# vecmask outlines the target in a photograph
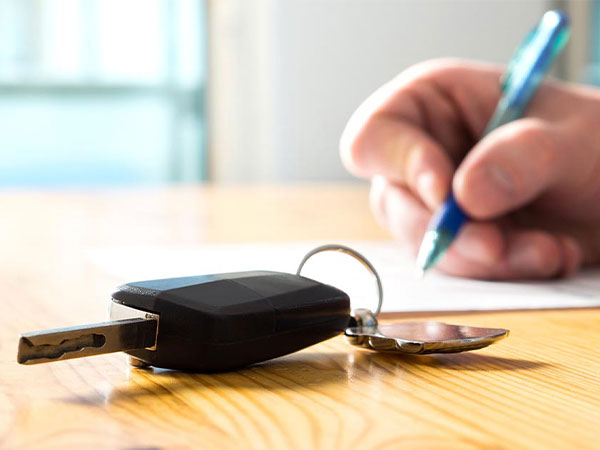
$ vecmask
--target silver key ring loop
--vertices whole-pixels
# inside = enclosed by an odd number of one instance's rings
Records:
[[[378,295],[378,306],[374,312],[374,316],[378,316],[381,310],[383,301],[383,289],[380,277],[373,265],[369,262],[367,258],[352,248],[341,245],[333,244],[327,244],[315,248],[307,253],[302,260],[295,274],[300,275],[305,263],[313,256],[319,253],[329,251],[337,251],[348,255],[359,261],[374,277],[377,285]]]

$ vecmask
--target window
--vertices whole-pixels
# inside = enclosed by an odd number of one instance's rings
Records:
[[[591,64],[590,68],[591,76],[591,82],[600,87],[600,1],[596,0],[592,4],[592,11],[591,42]]]
[[[0,0],[0,186],[35,186],[94,185],[116,183],[147,183],[202,180],[205,176],[205,125],[204,108],[205,66],[205,11],[203,2],[187,0]]]

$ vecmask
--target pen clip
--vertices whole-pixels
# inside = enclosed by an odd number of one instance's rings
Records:
[[[506,92],[507,89],[510,84],[515,67],[517,67],[525,51],[530,44],[538,29],[539,25],[530,30],[529,32],[514,52],[508,64],[505,72],[501,77],[500,81],[500,85],[502,92]]]
[[[530,31],[514,53],[500,82],[502,92],[506,93],[513,88],[521,90],[524,83],[531,87],[526,89],[526,95],[533,92],[550,66],[563,49],[569,37],[569,18],[564,12],[557,10],[552,10],[546,12],[538,24]]]

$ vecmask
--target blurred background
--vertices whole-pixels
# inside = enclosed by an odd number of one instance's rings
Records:
[[[506,63],[519,42],[547,9],[559,7],[570,12],[573,22],[573,37],[554,74],[563,79],[600,85],[600,1],[491,0],[0,0],[0,187],[90,187],[208,181],[222,183],[343,180],[350,179],[338,159],[338,141],[348,117],[367,95],[411,64],[434,57],[459,57]]]

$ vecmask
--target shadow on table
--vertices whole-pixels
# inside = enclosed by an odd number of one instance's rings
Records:
[[[348,348],[348,352],[336,352],[332,353],[304,351],[252,366],[238,371],[208,374],[199,374],[159,369],[131,369],[128,382],[113,388],[106,394],[95,393],[65,400],[70,403],[98,405],[112,405],[164,396],[170,396],[176,399],[188,394],[203,397],[219,393],[248,390],[273,391],[288,390],[298,392],[306,391],[325,392],[333,385],[341,386],[356,383],[374,384],[394,378],[403,383],[410,384],[415,376],[453,377],[453,371],[512,371],[535,370],[547,366],[547,363],[487,355],[470,352],[447,355],[423,356],[403,355]]]

